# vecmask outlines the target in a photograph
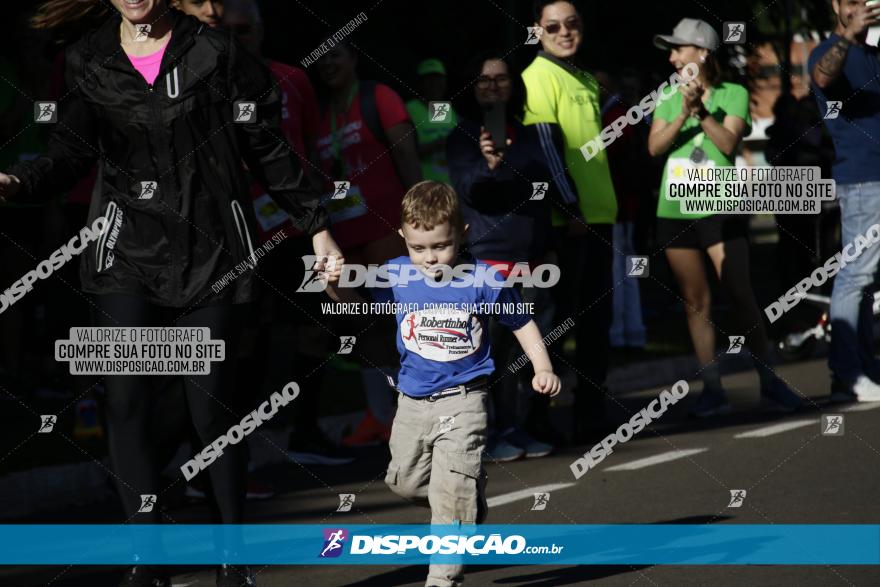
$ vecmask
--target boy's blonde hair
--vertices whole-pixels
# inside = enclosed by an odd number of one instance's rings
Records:
[[[435,227],[444,223],[449,222],[455,232],[459,235],[463,234],[464,228],[464,220],[461,212],[457,195],[451,186],[431,180],[426,180],[416,184],[409,189],[402,200],[401,213],[401,222],[425,230],[431,230]]]

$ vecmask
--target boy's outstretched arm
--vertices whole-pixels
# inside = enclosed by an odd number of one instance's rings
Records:
[[[551,362],[542,339],[540,332],[534,320],[530,320],[527,324],[513,332],[515,336],[534,366],[535,375],[532,381],[533,389],[539,393],[554,396],[561,392],[561,380],[553,371]]]

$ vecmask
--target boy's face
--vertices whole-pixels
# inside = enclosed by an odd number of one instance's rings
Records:
[[[457,256],[461,241],[461,235],[457,235],[449,221],[427,230],[423,227],[417,228],[405,222],[399,232],[405,241],[411,262],[430,277],[437,277],[440,272],[437,266],[442,265],[452,266]]]

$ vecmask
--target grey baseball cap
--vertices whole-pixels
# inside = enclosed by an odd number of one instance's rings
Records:
[[[713,27],[704,21],[697,19],[684,18],[677,24],[673,30],[672,35],[655,35],[654,40],[654,45],[661,49],[668,50],[673,46],[690,45],[708,49],[714,51],[719,44],[719,36]]]

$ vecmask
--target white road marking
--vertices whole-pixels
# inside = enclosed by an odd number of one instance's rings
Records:
[[[819,420],[810,419],[812,420],[800,420],[780,423],[736,434],[734,438],[738,439],[745,438],[761,438],[781,433],[806,426],[818,424]]]
[[[858,403],[854,403],[847,406],[839,409],[838,411],[845,412],[854,412],[865,411],[880,408],[880,402],[862,402]],[[830,409],[833,406],[829,406]]]
[[[697,448],[695,449],[675,450],[640,459],[619,465],[617,465],[604,469],[606,471],[613,471],[634,470],[668,462],[704,452],[709,448]]]
[[[490,508],[510,503],[524,499],[534,499],[534,493],[548,493],[576,485],[572,482],[567,483],[559,483],[543,485],[496,496],[487,499],[487,503]]]

